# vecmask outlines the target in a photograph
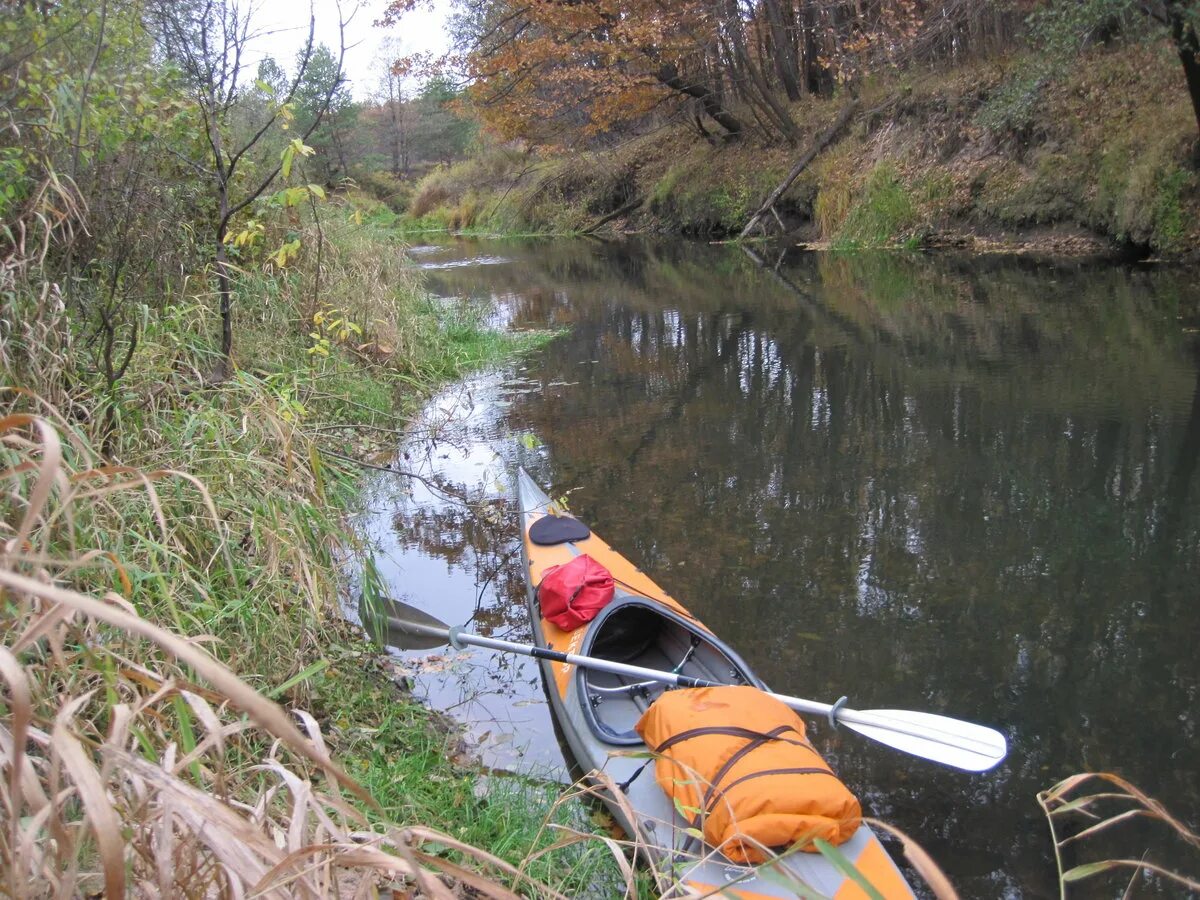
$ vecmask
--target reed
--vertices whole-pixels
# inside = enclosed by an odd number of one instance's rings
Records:
[[[1059,877],[1060,897],[1066,899],[1070,886],[1089,881],[1089,886],[1080,890],[1095,891],[1105,875],[1130,876],[1123,896],[1130,896],[1137,876],[1157,877],[1172,890],[1200,891],[1200,879],[1182,874],[1146,858],[1105,858],[1068,862],[1104,837],[1116,839],[1118,847],[1129,845],[1128,827],[1135,821],[1152,823],[1160,831],[1152,846],[1163,846],[1163,834],[1185,850],[1200,851],[1200,836],[1171,814],[1166,807],[1120,776],[1106,772],[1088,772],[1074,775],[1039,793],[1037,799],[1049,823]]]
[[[0,685],[0,804],[4,811],[0,850],[5,892],[14,897],[91,894],[302,896],[364,895],[385,885],[413,884],[429,897],[452,897],[451,886],[467,885],[485,897],[512,897],[508,883],[540,896],[564,896],[508,861],[410,817],[390,819],[377,799],[338,762],[319,717],[332,732],[369,724],[360,716],[352,724],[301,708],[295,700],[336,653],[265,690],[264,670],[290,655],[298,667],[312,654],[256,655],[253,631],[232,648],[234,635],[202,598],[202,573],[241,573],[228,518],[202,481],[175,470],[106,465],[52,407],[42,415],[14,412],[0,419],[0,472],[9,502],[0,551]],[[323,628],[312,609],[297,617],[295,605],[288,613],[327,641],[338,629]],[[240,677],[212,651],[257,663],[250,678]],[[168,561],[156,573],[148,568],[147,547]],[[414,714],[411,703],[393,696],[393,707]],[[529,851],[525,845],[506,848],[519,860]],[[502,798],[492,798],[491,816],[506,808]],[[288,697],[286,710],[266,694]],[[454,769],[443,759],[436,779]],[[432,744],[438,734],[420,727]]]
[[[324,896],[350,870],[358,880],[416,872],[413,862],[381,853],[386,834],[355,835],[365,821],[346,798],[369,802],[366,792],[333,761],[314,718],[303,711],[288,715],[205,650],[206,636],[185,637],[140,615],[138,583],[145,572],[94,541],[98,525],[131,526],[167,554],[188,552],[169,520],[178,515],[205,521],[217,538],[206,566],[230,565],[220,544],[224,529],[208,490],[180,472],[102,465],[82,440],[63,441],[48,417],[15,412],[0,419],[0,451],[9,504],[0,559],[4,645],[0,649],[0,674],[6,687],[4,724],[0,726],[1,800],[5,813],[0,845],[7,892],[13,897],[156,891],[173,896],[261,892]],[[163,498],[179,486],[189,495],[179,506]],[[64,585],[93,583],[88,593]],[[131,517],[153,527],[138,529]]]

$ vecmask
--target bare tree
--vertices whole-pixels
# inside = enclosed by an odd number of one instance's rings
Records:
[[[1162,23],[1169,31],[1183,67],[1189,95],[1197,121],[1200,129],[1200,13],[1192,2],[1185,0],[1159,0],[1159,2],[1145,2],[1140,5],[1147,13]],[[1200,144],[1196,152],[1200,156]]]
[[[232,219],[270,188],[284,167],[283,161],[268,163],[266,172],[248,180],[236,177],[254,150],[289,110],[314,53],[315,17],[310,0],[307,39],[297,58],[297,69],[281,96],[235,137],[230,117],[242,94],[248,46],[265,33],[252,29],[253,4],[236,0],[151,0],[148,19],[162,53],[179,67],[190,88],[201,118],[203,153],[184,161],[212,187],[217,203],[213,232],[213,258],[221,318],[221,364],[215,378],[226,377],[233,346],[233,274],[226,241]],[[337,73],[299,138],[303,142],[318,127],[336,91],[344,84],[345,28],[350,20],[337,2],[339,42]]]
[[[402,55],[401,43],[390,37],[383,44],[375,63],[381,70],[378,95],[378,103],[383,109],[385,121],[385,143],[391,159],[392,174],[396,176],[407,175],[409,170],[409,153],[403,78],[394,68],[394,61]]]

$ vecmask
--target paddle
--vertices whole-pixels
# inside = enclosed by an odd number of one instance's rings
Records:
[[[854,731],[893,748],[936,762],[968,771],[986,771],[1003,760],[1007,752],[1007,743],[1003,735],[993,729],[940,715],[912,711],[887,709],[856,711],[837,704],[829,704],[768,692],[772,696],[796,711],[827,716]],[[369,628],[368,617],[384,627],[385,635],[376,635],[381,642],[406,650],[428,649],[449,643],[460,650],[466,644],[574,665],[593,670],[683,687],[714,687],[721,683],[623,663],[471,634],[445,624],[423,611],[388,599],[387,604],[394,615],[363,609],[363,621]]]

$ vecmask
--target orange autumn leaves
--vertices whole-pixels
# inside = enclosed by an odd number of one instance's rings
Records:
[[[706,115],[726,138],[741,133],[745,121],[758,122],[770,135],[794,140],[798,132],[784,105],[806,92],[825,92],[867,68],[868,63],[900,54],[919,29],[924,5],[914,0],[862,0],[822,3],[809,0],[496,0],[459,0],[452,28],[460,55],[452,61],[468,88],[469,100],[486,126],[502,139],[523,138],[537,143],[560,145],[632,126],[656,111],[673,112],[688,104],[698,118]],[[393,0],[382,21],[391,25],[428,0]]]
[[[685,72],[702,71],[704,50],[713,33],[709,4],[690,0],[670,4],[632,0],[597,0],[593,2],[563,2],[548,0],[512,3],[487,1],[459,4],[471,26],[455,37],[469,48],[465,55],[440,60],[441,70],[452,64],[469,85],[469,98],[486,125],[502,139],[524,138],[545,144],[567,143],[573,135],[593,135],[638,120],[678,93],[663,85],[654,73],[669,62]],[[396,24],[426,0],[393,0],[380,21],[381,26]],[[412,58],[396,62],[409,75],[415,70]],[[430,74],[439,67],[424,61],[417,67]]]
[[[467,59],[471,97],[488,125],[504,138],[523,137],[546,143],[563,143],[576,134],[589,136],[636,121],[676,94],[654,74],[668,61],[685,71],[703,71],[703,48],[711,32],[706,4],[688,1],[667,6],[642,0],[608,0],[572,4],[535,0],[510,13],[508,19],[482,38]]]

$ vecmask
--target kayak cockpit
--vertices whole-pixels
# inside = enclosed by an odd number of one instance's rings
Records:
[[[750,684],[762,687],[745,662],[723,642],[685,618],[657,604],[629,594],[620,595],[593,620],[581,650],[585,655],[689,677],[727,684]],[[619,746],[631,746],[643,743],[633,726],[658,695],[671,686],[664,683],[580,668],[577,673],[579,697],[585,719],[594,735],[606,743]]]

